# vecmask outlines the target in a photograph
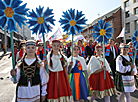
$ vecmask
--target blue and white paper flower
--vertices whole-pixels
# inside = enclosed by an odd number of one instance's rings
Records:
[[[99,25],[98,27],[96,23],[93,30],[92,28],[93,31],[95,31],[95,33],[92,33],[95,40],[96,38],[97,41],[102,43],[103,41],[103,35],[104,37],[104,43],[108,43],[108,41],[111,37],[112,39],[112,34],[114,30],[113,27],[110,27],[111,25],[105,21],[101,19],[102,20],[98,21],[98,25]]]
[[[33,34],[36,33],[37,34],[39,30],[39,34],[43,33],[42,34],[50,32],[48,31],[53,31],[51,30],[52,26],[51,28],[50,24],[55,25],[54,23],[55,19],[52,18],[54,17],[52,12],[53,10],[54,9],[49,9],[49,7],[47,7],[47,9],[43,12],[44,7],[39,6],[39,8],[36,8],[36,14],[33,9],[31,13],[30,11],[28,17],[30,17],[29,21],[27,23],[30,25],[28,26],[32,28],[30,29],[34,32],[32,32]]]
[[[133,43],[134,48],[135,47],[136,48],[138,48],[138,31],[136,30],[135,29],[134,36],[133,35],[131,39]]]
[[[85,28],[80,25],[86,25],[87,18],[86,20],[84,16],[83,18],[84,14],[83,15],[81,10],[79,13],[78,9],[75,15],[75,9],[72,9],[71,7],[71,9],[65,12],[62,13],[65,15],[62,15],[63,19],[61,17],[59,21],[61,24],[61,25],[65,25],[61,28],[63,28],[65,33],[66,30],[67,34],[69,30],[70,34],[74,34],[72,35],[76,34],[76,30],[78,33],[83,32],[82,28],[83,29]]]
[[[17,23],[22,29],[22,25],[25,25],[24,21],[27,19],[23,16],[27,15],[27,11],[30,9],[25,8],[27,3],[23,4],[25,5],[20,6],[20,4],[23,2],[20,0],[0,0],[0,26],[3,30],[7,24],[7,26],[6,30],[7,30],[11,31],[9,32],[16,31],[17,31],[16,24]]]

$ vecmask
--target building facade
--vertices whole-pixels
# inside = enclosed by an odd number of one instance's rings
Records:
[[[94,20],[91,24],[87,24],[85,28],[81,34],[88,40],[86,41],[91,40],[93,40],[92,33],[94,33],[93,29],[92,31],[93,27],[93,25],[94,27],[96,23],[97,24],[100,19],[106,20],[105,21],[110,23],[114,30],[113,37],[114,38],[116,42],[122,42],[122,38],[120,38],[116,39],[116,38],[120,33],[122,29],[122,22],[121,17],[122,19],[121,13],[122,9],[121,11],[121,6],[115,9],[100,17]]]
[[[17,27],[17,31],[19,32],[13,32],[13,42],[18,46],[20,45],[18,44],[22,41],[26,39],[24,38],[27,38],[27,40],[31,39],[31,32],[29,28],[28,29],[28,25],[24,26],[24,24],[21,29],[18,25],[16,25]],[[7,30],[7,32],[3,30],[0,28],[0,52],[2,49],[4,44],[6,47],[6,49],[10,48],[11,46],[10,34]]]
[[[125,38],[126,36],[126,42],[127,44],[130,40],[131,41],[132,36],[135,30],[138,30],[138,0],[121,0],[122,15],[122,27],[125,27],[126,31]],[[124,24],[125,22],[125,26]]]

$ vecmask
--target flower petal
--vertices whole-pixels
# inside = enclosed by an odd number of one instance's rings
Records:
[[[3,16],[4,14],[4,13],[1,9],[0,11],[0,16]]]
[[[5,27],[7,19],[6,17],[2,17],[0,20],[0,24],[2,27],[3,29]]]
[[[134,34],[136,38],[138,35],[138,33],[136,29]]]
[[[25,25],[27,25],[23,22],[27,19],[26,18],[21,16],[15,15],[13,17],[20,27],[21,28],[22,28],[22,24]]]
[[[40,8],[42,7],[40,5],[38,10],[38,8],[36,8],[36,11],[39,15],[39,17],[42,17],[43,8],[45,7]]]
[[[71,17],[73,20],[75,17],[75,9],[72,10],[72,8],[69,10],[68,10]]]
[[[76,35],[74,27],[72,26],[70,30],[70,33],[74,35],[75,33]]]
[[[87,19],[86,20],[84,16],[83,18],[77,21],[76,23],[79,24],[86,24],[85,21],[86,23]]]
[[[25,8],[27,4],[26,2],[24,5],[20,6],[17,8],[15,10],[16,13],[22,15],[27,15],[27,11],[30,10]]]
[[[38,17],[36,13],[35,13],[33,9],[32,8],[32,12],[29,12],[29,13],[28,17],[32,17],[37,18]]]
[[[41,34],[42,32],[42,34],[46,33],[43,23],[42,25],[41,23],[40,28],[39,34]]]
[[[16,31],[16,27],[15,29],[16,25],[13,20],[14,19],[9,19],[8,22],[7,26],[7,30],[11,31],[9,32]]]
[[[49,7],[47,7],[46,11],[44,13],[43,17],[44,19],[49,16],[53,14],[53,12],[52,14],[53,9],[49,9]]]
[[[62,27],[64,30],[65,31],[67,31],[68,33],[70,26],[70,24],[67,24]]]
[[[5,10],[3,9],[7,9],[6,8],[2,1],[0,0],[0,9]]]
[[[91,33],[93,34],[92,38],[93,36],[95,40],[99,35],[100,37],[100,33]]]
[[[56,21],[52,18],[55,16],[52,16],[45,19],[46,22],[49,22],[54,25],[54,21]]]
[[[67,11],[62,13],[65,14],[61,16],[64,17],[66,19],[71,20],[71,18]]]
[[[38,21],[31,20],[31,19],[26,23],[30,24],[29,27],[34,26],[39,23],[36,22]]]
[[[85,28],[78,25],[75,25],[75,29],[76,27],[75,31],[76,29],[79,34],[81,31],[83,32],[82,28],[83,29]]]
[[[62,24],[60,25],[65,24],[69,23],[69,20],[65,19],[61,19],[61,17],[59,22]]]
[[[84,14],[83,15],[81,10],[79,13],[78,9],[76,15],[75,20],[79,20]]]
[[[7,5],[9,5],[11,1],[12,0],[4,0]]]
[[[30,30],[34,31],[32,33],[32,34],[36,33],[36,35],[40,27],[40,24],[39,24]]]
[[[19,0],[13,0],[13,1],[11,5],[12,8],[15,8],[19,6],[23,1]]]
[[[97,25],[96,23],[95,26],[92,27],[94,28],[93,31],[94,31],[98,33],[99,33],[100,29]]]

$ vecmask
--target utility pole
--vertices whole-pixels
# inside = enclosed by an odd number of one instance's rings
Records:
[[[125,31],[124,38],[124,43],[126,43],[126,26],[125,17],[126,19],[125,10],[125,2],[124,5],[124,27]]]

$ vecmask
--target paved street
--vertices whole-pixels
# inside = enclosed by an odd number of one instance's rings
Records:
[[[12,66],[12,62],[11,58],[9,59],[8,60],[8,56],[5,56],[1,58],[0,61],[0,102],[14,102],[15,96],[15,94],[16,84],[13,84],[9,79],[9,71],[11,70]],[[131,95],[131,102],[138,102],[138,89],[133,93]],[[119,93],[118,91],[117,95],[112,96],[111,98],[111,102],[117,102],[119,97]],[[99,100],[98,98],[96,101],[93,102],[104,102],[104,99]],[[2,52],[0,52],[0,55],[2,55]]]

